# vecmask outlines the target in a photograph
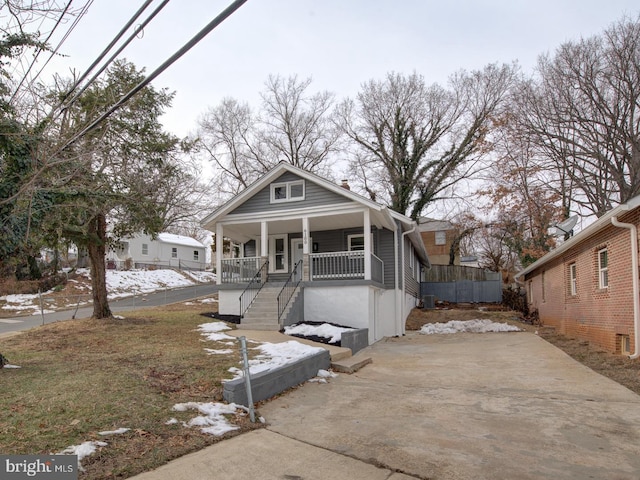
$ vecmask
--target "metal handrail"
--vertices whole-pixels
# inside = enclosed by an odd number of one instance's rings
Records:
[[[280,292],[277,297],[278,309],[278,323],[280,323],[283,314],[287,306],[301,281],[302,274],[298,279],[293,286],[292,278],[296,275],[298,268],[302,263],[302,260],[299,260],[295,265],[292,271]]]
[[[240,317],[243,318],[246,312],[254,301],[259,292],[266,283],[268,279],[268,266],[269,262],[267,259],[265,262],[256,273],[242,293],[239,298],[240,306]],[[264,280],[263,277],[263,270],[264,272]]]

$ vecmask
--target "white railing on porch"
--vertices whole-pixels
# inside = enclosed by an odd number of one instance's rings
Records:
[[[365,255],[364,251],[344,251],[340,252],[315,253],[310,255],[310,275],[311,281],[317,280],[340,279],[365,279],[364,263]],[[245,258],[221,259],[221,266],[222,274],[219,278],[221,283],[247,283],[251,281],[260,267],[261,257],[247,257]],[[380,283],[384,283],[384,265],[381,259],[371,254],[371,279]]]
[[[310,255],[311,263],[311,280],[340,279],[365,279],[365,251],[345,251],[343,252],[337,252],[315,253]],[[383,283],[383,261],[374,255],[371,255],[371,272],[372,280]]]
[[[221,273],[218,277],[221,283],[246,283],[251,281],[258,271],[260,267],[260,257],[246,257],[244,258],[222,259],[221,262]]]

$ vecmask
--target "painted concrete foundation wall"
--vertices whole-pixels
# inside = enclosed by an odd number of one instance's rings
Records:
[[[225,315],[239,315],[240,313],[239,298],[242,292],[241,290],[227,290],[221,289],[218,293],[218,310],[220,314]]]
[[[396,319],[396,300],[397,296],[395,290],[382,290],[379,295],[377,316],[376,329],[375,335],[378,340],[384,337],[389,337],[397,335],[395,317]]]
[[[320,322],[331,322],[355,328],[369,328],[369,304],[370,286],[340,286],[318,287],[305,287],[304,314],[305,321]]]

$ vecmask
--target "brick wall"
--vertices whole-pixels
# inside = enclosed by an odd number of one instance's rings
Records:
[[[531,272],[525,278],[530,309],[537,309],[543,325],[554,326],[560,334],[587,340],[613,353],[620,353],[620,335],[629,335],[633,346],[633,304],[630,230],[609,225],[570,249],[561,256]],[[608,260],[608,288],[599,288],[598,252],[603,248],[607,248]],[[617,218],[622,222],[640,225],[640,212],[634,211]],[[574,262],[576,267],[576,295],[571,295],[570,266]]]
[[[446,230],[446,243],[443,245],[436,245],[436,239],[435,241],[436,231],[427,231],[419,232],[421,236],[431,263],[435,265],[448,265],[451,245],[456,235],[456,231],[452,230]],[[460,263],[459,254],[456,254],[454,264],[459,265]]]

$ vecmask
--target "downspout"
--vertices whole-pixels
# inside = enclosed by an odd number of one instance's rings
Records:
[[[412,233],[416,230],[416,226],[414,225],[411,230],[402,233],[402,238],[401,247],[402,253],[401,257],[402,267],[402,280],[401,303],[401,313],[399,329],[402,335],[406,334],[405,333],[404,325],[405,313],[405,294],[406,290],[405,271],[405,257],[404,244],[405,236]]]
[[[395,332],[401,331],[401,328],[399,328],[401,315],[401,304],[399,297],[399,278],[400,276],[398,270],[398,256],[399,244],[398,237],[398,223],[396,223],[396,227],[394,230],[394,247],[395,283],[395,295],[396,299],[395,304]]]
[[[631,247],[632,273],[632,283],[634,300],[633,304],[634,312],[634,353],[628,357],[631,359],[636,359],[640,357],[640,338],[639,334],[640,330],[640,289],[638,276],[639,272],[638,266],[638,234],[636,225],[628,223],[619,222],[616,217],[611,217],[611,223],[616,227],[625,228],[629,229],[631,236]]]

